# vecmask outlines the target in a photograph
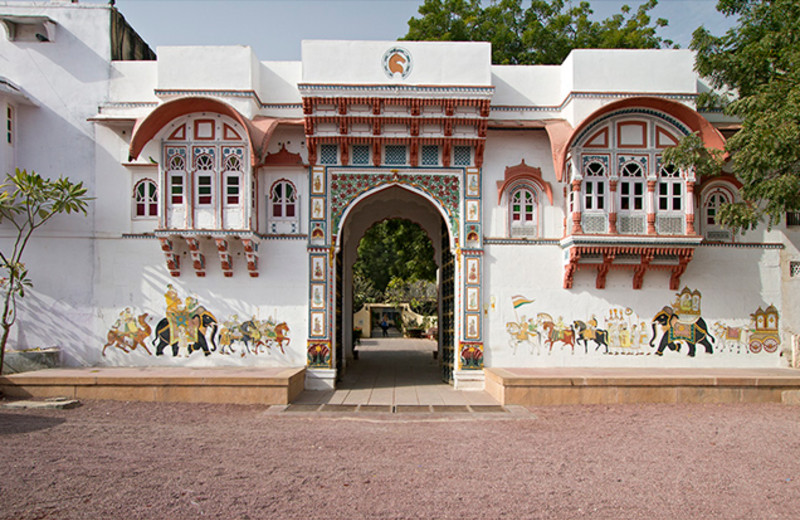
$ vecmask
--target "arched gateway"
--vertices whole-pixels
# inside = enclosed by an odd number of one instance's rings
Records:
[[[331,242],[324,245],[322,234],[312,235],[309,256],[310,261],[308,371],[307,385],[312,388],[329,387],[339,371],[346,369],[348,354],[352,354],[352,266],[356,259],[358,243],[368,228],[375,223],[388,218],[404,218],[419,224],[434,244],[439,286],[439,329],[438,348],[443,380],[463,386],[482,377],[482,346],[480,334],[480,269],[481,251],[478,237],[460,240],[464,232],[460,209],[468,176],[477,175],[476,168],[387,169],[383,168],[361,169],[343,166],[315,168],[311,176],[327,188],[320,199],[330,201],[330,208],[322,223],[331,228]],[[459,246],[464,241],[471,245],[468,249]],[[473,304],[463,301],[468,296]],[[314,229],[313,217],[309,229]]]
[[[360,60],[339,61],[338,50],[317,42],[305,42],[310,59],[304,64],[303,81],[298,86],[302,98],[306,141],[310,168],[309,255],[309,302],[306,388],[332,388],[351,341],[352,325],[348,311],[351,287],[350,273],[358,239],[373,222],[396,214],[422,224],[438,248],[440,275],[440,348],[445,378],[459,387],[483,384],[483,348],[481,279],[483,254],[481,171],[493,87],[488,68],[440,67],[449,57],[436,53],[437,60],[417,62],[417,57],[401,46],[364,45],[362,53],[383,53],[383,70],[362,69]],[[410,81],[411,72],[426,77],[434,72],[435,63],[439,74],[452,73],[452,81],[429,84]],[[464,47],[468,56],[487,60],[485,47]],[[343,64],[331,75],[330,62]]]

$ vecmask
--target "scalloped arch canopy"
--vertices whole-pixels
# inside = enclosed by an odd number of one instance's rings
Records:
[[[175,118],[193,113],[204,112],[210,112],[228,116],[240,123],[247,133],[247,138],[251,153],[251,162],[254,166],[260,158],[255,148],[255,143],[260,141],[256,138],[256,131],[247,119],[231,106],[221,101],[209,98],[199,97],[186,97],[169,101],[160,105],[144,118],[137,121],[134,128],[129,148],[129,160],[133,160],[138,157],[145,145],[155,137],[162,128]]]
[[[693,132],[697,132],[703,140],[706,146],[713,149],[723,150],[725,145],[725,139],[719,131],[707,120],[695,110],[681,103],[661,98],[641,96],[628,98],[607,104],[594,112],[580,123],[571,133],[562,147],[558,145],[559,153],[554,158],[554,166],[558,182],[563,180],[564,169],[569,151],[578,135],[589,125],[599,117],[623,109],[635,107],[648,108],[660,111],[671,116],[685,124]]]

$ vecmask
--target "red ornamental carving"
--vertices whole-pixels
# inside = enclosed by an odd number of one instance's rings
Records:
[[[204,256],[200,251],[198,239],[193,237],[187,237],[186,241],[189,248],[192,261],[195,272],[198,277],[205,277],[205,260]]]
[[[569,252],[569,261],[565,266],[563,287],[570,290],[573,286],[574,276],[578,269],[596,269],[596,289],[604,289],[608,272],[613,269],[633,271],[633,289],[642,289],[644,276],[648,270],[667,270],[671,272],[670,283],[670,290],[677,290],[680,284],[680,279],[693,257],[694,249],[685,247],[676,248],[641,246],[573,246]],[[638,264],[624,263],[618,264],[614,261],[621,255],[639,255],[640,259]],[[581,258],[586,254],[591,255],[601,254],[603,258],[602,263],[581,263]],[[651,263],[657,257],[668,257],[673,258],[677,256],[678,264]]]
[[[180,277],[180,258],[174,252],[172,241],[166,238],[160,238],[161,249],[164,253],[167,267],[172,277]]]
[[[232,259],[228,249],[228,242],[223,239],[215,239],[222,270],[225,277],[232,277],[233,274]]]
[[[251,239],[243,239],[242,242],[245,252],[247,265],[249,276],[254,278],[259,276],[258,269],[258,243]]]

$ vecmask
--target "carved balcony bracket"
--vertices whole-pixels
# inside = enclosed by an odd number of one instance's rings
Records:
[[[254,278],[259,276],[258,267],[259,269],[259,261],[258,252],[259,242],[254,239],[242,239],[242,242],[246,257],[247,267],[250,277]]]
[[[195,237],[186,237],[185,239],[189,249],[192,260],[193,267],[197,277],[205,277],[205,257],[200,251],[200,247],[199,240]]]
[[[165,256],[167,268],[171,276],[176,277],[180,277],[180,257],[175,253],[172,240],[165,238],[161,238],[159,239],[162,251]]]
[[[222,272],[225,277],[233,277],[233,272],[232,257],[229,251],[228,240],[217,238],[215,241],[221,264]]]

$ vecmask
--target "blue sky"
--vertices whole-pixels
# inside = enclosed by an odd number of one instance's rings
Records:
[[[164,45],[250,45],[260,60],[300,60],[300,42],[305,39],[394,40],[406,33],[408,20],[416,15],[422,0],[117,0],[116,5],[130,23],[153,48]],[[669,26],[660,32],[663,37],[671,39],[687,48],[693,29],[704,24],[715,34],[722,34],[733,23],[715,10],[716,0],[661,0],[652,14],[669,20]],[[619,11],[621,5],[628,3],[634,10],[643,0],[590,0],[597,18],[604,18]]]

